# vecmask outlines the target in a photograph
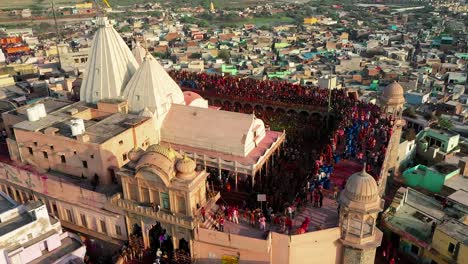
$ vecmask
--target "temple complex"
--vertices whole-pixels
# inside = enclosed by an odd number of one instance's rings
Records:
[[[156,59],[137,42],[132,52],[105,17],[100,17],[81,86],[79,103],[49,98],[5,112],[2,116],[8,137],[7,141],[10,160],[1,160],[0,187],[18,201],[39,200],[45,204],[50,213],[60,219],[65,227],[117,244],[127,240],[141,239],[141,247],[146,250],[162,247],[181,250],[204,263],[210,263],[210,259],[234,258],[262,263],[297,263],[314,253],[324,263],[372,263],[383,234],[376,227],[377,214],[383,209],[382,198],[396,158],[393,154],[401,133],[402,88],[396,83],[385,88],[382,98],[384,111],[390,122],[380,125],[379,131],[387,137],[387,126],[394,130],[388,136],[389,146],[380,146],[385,157],[381,169],[375,161],[374,177],[367,173],[373,170],[366,167],[360,172],[360,164],[354,161],[344,161],[339,181],[330,182],[330,164],[338,164],[338,160],[333,161],[333,150],[346,148],[346,155],[363,151],[357,139],[370,131],[365,129],[370,122],[378,122],[381,117],[368,114],[354,119],[353,130],[346,136],[337,132],[325,152],[315,161],[315,173],[321,177],[316,179],[314,197],[295,197],[293,204],[285,204],[286,210],[274,218],[270,215],[269,231],[265,230],[266,224],[260,208],[242,213],[249,223],[241,220],[234,226],[226,225],[228,232],[224,232],[224,217],[230,209],[236,212],[238,205],[226,209],[219,192],[224,186],[223,179],[232,180],[235,194],[242,187],[246,193],[259,195],[255,203],[270,202],[261,194],[275,167],[286,169],[282,173],[293,173],[290,165],[278,167],[281,157],[286,157],[294,165],[297,153],[283,151],[286,135],[284,131],[273,131],[254,113],[247,114],[222,110],[208,105],[208,101],[193,91],[183,91]],[[333,186],[336,190],[334,194],[319,190],[328,176],[327,189]],[[333,93],[343,100],[352,100],[340,90],[334,88]],[[260,218],[265,229],[252,231]],[[296,164],[299,170],[314,164],[311,157],[310,164]],[[352,120],[345,120],[339,129],[343,130]],[[276,221],[281,224],[281,230],[272,229]],[[380,108],[373,106],[364,106],[373,111]],[[339,184],[344,188],[338,199]],[[215,180],[221,183],[221,187],[212,185]],[[306,204],[310,200],[316,200],[313,206]],[[227,194],[232,191],[228,182]]]

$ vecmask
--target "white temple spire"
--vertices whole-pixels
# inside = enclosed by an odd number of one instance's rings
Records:
[[[181,89],[154,57],[149,53],[147,52],[140,67],[129,82],[123,93],[123,97],[128,100],[130,112],[138,113],[147,108],[158,117],[162,115],[168,111],[172,103],[179,104],[185,104],[184,97]]]
[[[132,53],[117,31],[111,25],[107,17],[98,17],[96,22],[99,27],[95,34],[88,58],[86,69],[80,91],[80,100],[89,103],[96,103],[103,99],[114,99],[120,97],[125,87],[132,75],[136,72],[138,65]]]

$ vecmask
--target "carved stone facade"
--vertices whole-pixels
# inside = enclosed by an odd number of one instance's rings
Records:
[[[363,169],[363,171],[353,174],[348,180],[345,188],[340,195],[339,202],[341,207],[340,212],[340,220],[341,242],[344,249],[343,263],[357,263],[361,264],[374,263],[375,253],[376,248],[380,245],[382,238],[382,232],[376,226],[376,221],[379,213],[383,208],[383,201],[379,195],[379,189],[374,178]]]
[[[171,238],[176,248],[180,239],[187,241],[192,241],[192,231],[196,227],[198,210],[207,204],[206,193],[206,180],[208,173],[204,170],[197,171],[195,162],[187,156],[183,156],[171,148],[160,145],[150,145],[146,151],[133,152],[130,156],[131,162],[127,167],[116,173],[121,177],[123,190],[123,198],[120,194],[112,198],[113,202],[126,212],[127,229],[132,230],[136,226],[141,227],[145,248],[151,245],[150,230],[156,225],[164,229]]]

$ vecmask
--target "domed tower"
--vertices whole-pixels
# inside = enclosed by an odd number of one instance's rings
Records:
[[[399,181],[398,177],[400,173],[397,160],[399,152],[399,146],[402,133],[402,129],[405,123],[404,119],[402,117],[403,109],[405,102],[403,86],[396,82],[393,83],[384,88],[382,95],[380,100],[383,114],[389,115],[393,117],[393,125],[391,129],[392,131],[387,147],[386,158],[384,164],[382,164],[381,174],[379,178],[379,192],[381,196],[383,196],[387,187],[388,179]]]
[[[404,94],[404,90],[402,86],[397,82],[393,82],[384,88],[382,95],[380,99],[381,103],[381,106],[386,114],[391,114],[397,117],[401,118],[401,116],[405,102]]]
[[[340,210],[340,220],[339,224],[341,231],[341,242],[343,246],[343,263],[369,264],[374,263],[376,248],[380,246],[382,238],[382,232],[376,226],[376,221],[378,213],[382,211],[383,200],[380,198],[379,189],[376,182],[373,177],[366,172],[364,167],[363,171],[353,174],[348,180],[344,190],[341,193],[339,198]]]

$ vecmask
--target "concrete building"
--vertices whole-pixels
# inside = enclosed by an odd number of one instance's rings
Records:
[[[384,213],[382,219],[382,225],[384,233],[384,247],[390,254],[394,249],[413,259],[417,259],[423,263],[440,263],[444,264],[453,263],[465,263],[468,261],[467,256],[468,245],[466,235],[468,232],[467,219],[467,212],[466,194],[464,199],[454,199],[448,198],[448,202],[449,206],[445,206],[440,202],[429,196],[425,195],[410,188],[400,187],[390,206]]]
[[[67,44],[59,44],[59,50],[61,62],[61,68],[67,72],[74,72],[72,71],[85,72],[86,65],[88,58],[89,48],[80,48],[76,50],[72,50]]]
[[[456,133],[447,130],[441,131],[429,128],[419,132],[416,137],[417,139],[417,155],[428,162],[439,162],[445,160],[449,156],[454,154],[460,151],[459,144],[460,135]]]
[[[59,221],[55,218],[48,215],[46,206],[39,201],[30,201],[23,205],[19,205],[4,193],[0,191],[0,263],[25,263],[44,264],[52,263],[56,264],[77,263],[82,263],[86,250],[79,237],[67,232],[63,232]]]
[[[457,165],[445,163],[439,163],[430,167],[422,165],[418,165],[414,167],[408,169],[403,172],[403,178],[406,185],[416,188],[417,187],[436,193],[440,193],[445,183],[453,177],[459,175],[460,170]]]
[[[319,87],[325,89],[330,89],[328,90],[336,89],[337,87],[337,85],[336,80],[337,80],[336,76],[331,76],[327,75],[325,76],[321,76],[319,79]]]

